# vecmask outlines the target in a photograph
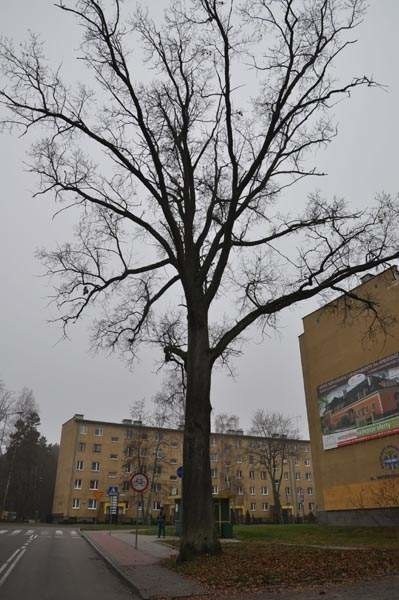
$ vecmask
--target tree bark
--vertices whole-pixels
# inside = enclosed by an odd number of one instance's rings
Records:
[[[273,484],[273,490],[274,508],[274,512],[276,516],[277,520],[279,524],[283,524],[283,519],[281,502],[280,497],[279,491]]]
[[[184,471],[182,485],[183,529],[179,557],[180,561],[190,560],[195,555],[206,553],[214,554],[220,552],[220,544],[215,531],[212,497],[209,448],[210,436],[210,414],[211,410],[210,399],[211,375],[212,367],[210,357],[208,325],[208,318],[206,309],[198,310],[194,313],[189,311],[188,321],[187,382],[186,408],[183,453],[183,459]]]

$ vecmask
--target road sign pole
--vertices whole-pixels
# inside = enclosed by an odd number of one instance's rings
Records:
[[[135,549],[139,548],[138,547],[138,527],[139,509],[139,500],[137,500],[137,506],[136,523],[135,540]]]

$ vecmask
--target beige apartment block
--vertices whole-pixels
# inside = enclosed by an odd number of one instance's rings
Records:
[[[300,337],[300,345],[317,495],[318,519],[331,524],[388,525],[399,523],[399,275],[395,266],[377,275],[365,275],[358,286],[351,291],[352,297],[342,296],[303,318],[304,333]],[[372,303],[376,312],[367,308],[359,298]]]
[[[109,519],[110,500],[107,493],[111,486],[118,486],[119,519],[129,521],[139,516],[156,517],[161,506],[165,509],[168,520],[173,521],[176,500],[181,497],[181,481],[176,472],[182,465],[182,452],[183,434],[182,430],[148,427],[139,422],[126,419],[119,423],[106,422],[84,419],[82,415],[76,414],[62,426],[62,431],[53,507],[54,520],[98,521],[103,523]],[[241,429],[223,434],[212,434],[210,452],[212,485],[215,497],[227,497],[236,520],[258,520],[271,521],[273,517],[273,498],[271,486],[265,467],[260,464],[256,452],[259,439],[253,436],[244,435]],[[280,496],[285,516],[289,518],[303,518],[316,511],[310,443],[304,440],[290,440],[290,457],[281,465],[282,473]],[[149,480],[149,487],[142,496],[133,492],[129,481],[135,472],[145,472]]]

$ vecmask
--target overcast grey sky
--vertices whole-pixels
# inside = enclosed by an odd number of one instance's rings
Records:
[[[50,326],[47,321],[55,312],[48,305],[51,288],[47,279],[40,276],[44,268],[33,255],[38,247],[53,247],[55,242],[67,239],[73,216],[52,221],[53,205],[49,198],[32,198],[36,180],[24,171],[23,162],[29,142],[5,134],[0,137],[1,195],[0,206],[0,377],[10,389],[17,390],[25,386],[32,388],[40,408],[43,432],[51,442],[58,441],[61,424],[77,411],[89,418],[117,421],[129,416],[129,407],[135,399],[147,398],[148,402],[161,385],[161,376],[156,374],[153,355],[146,350],[132,372],[116,357],[88,354],[88,320],[71,329],[69,341],[60,341],[61,333],[57,326]],[[335,107],[340,135],[327,150],[319,153],[318,165],[329,174],[322,180],[308,181],[290,192],[288,201],[293,203],[317,187],[326,195],[344,196],[358,206],[368,204],[381,189],[396,195],[397,191],[399,120],[398,116],[399,92],[397,24],[399,20],[399,2],[395,0],[373,0],[365,21],[358,31],[359,43],[346,54],[340,68],[346,76],[369,74],[388,86],[388,91],[359,89],[351,100]],[[301,318],[318,305],[310,303],[281,315],[279,330],[264,341],[248,341],[243,357],[236,362],[236,379],[220,371],[215,372],[212,391],[214,412],[237,413],[244,428],[249,428],[252,412],[261,407],[300,417],[299,425],[303,434],[307,435],[306,414],[297,336],[302,332]],[[69,78],[78,79],[81,72],[68,58],[79,44],[79,29],[53,6],[52,0],[3,0],[0,4],[0,32],[20,42],[28,29],[40,33],[47,42],[47,54],[57,62],[63,58]],[[151,6],[165,4],[150,1]]]

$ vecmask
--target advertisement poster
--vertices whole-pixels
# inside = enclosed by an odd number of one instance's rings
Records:
[[[325,450],[394,434],[399,432],[399,352],[363,367],[354,372],[345,375],[318,387],[318,398],[323,444]]]

